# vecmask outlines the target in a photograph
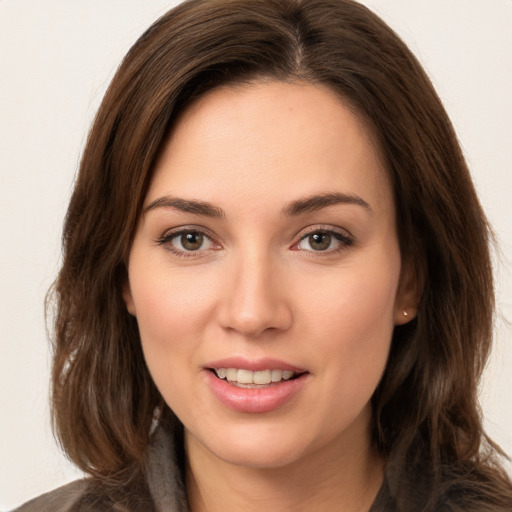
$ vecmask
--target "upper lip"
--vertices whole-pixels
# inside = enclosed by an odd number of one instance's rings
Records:
[[[276,369],[293,371],[295,373],[304,373],[306,370],[284,361],[272,358],[262,358],[250,360],[242,357],[236,356],[238,357],[229,357],[209,362],[205,364],[205,368],[213,369],[224,368],[229,368],[244,369],[252,371],[259,371]]]

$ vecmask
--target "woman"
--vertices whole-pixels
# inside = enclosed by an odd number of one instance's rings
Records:
[[[20,510],[231,510],[259,508],[293,510],[511,510],[512,487],[498,460],[501,451],[483,434],[475,390],[490,347],[493,298],[488,228],[451,125],[426,75],[407,48],[384,23],[355,1],[187,1],[158,20],[130,50],[109,88],[89,137],[64,228],[64,262],[56,284],[55,356],[53,370],[53,416],[58,437],[71,459],[92,477],[32,501]]]

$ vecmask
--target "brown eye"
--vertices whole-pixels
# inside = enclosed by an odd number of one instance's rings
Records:
[[[331,254],[335,253],[344,248],[351,246],[353,242],[352,238],[337,231],[331,230],[325,230],[319,229],[303,236],[295,247],[299,250],[304,251]]]
[[[165,234],[160,238],[156,240],[157,243],[176,255],[182,257],[200,258],[208,254],[212,251],[220,250],[221,246],[217,243],[207,234],[200,230],[183,228],[185,229],[172,231]]]
[[[327,233],[323,233],[319,232],[320,233],[314,233],[308,236],[308,241],[309,245],[313,250],[318,251],[323,251],[329,248],[331,244],[332,239],[331,235]]]
[[[197,232],[189,232],[187,233],[183,233],[180,237],[180,243],[183,249],[189,251],[195,251],[200,250],[202,246],[204,241],[204,237],[201,233]]]

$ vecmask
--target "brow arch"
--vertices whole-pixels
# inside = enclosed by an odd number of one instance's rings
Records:
[[[341,204],[357,205],[362,207],[372,213],[374,213],[370,205],[363,199],[361,197],[354,194],[350,194],[335,192],[328,192],[330,193],[317,194],[298,199],[291,202],[283,208],[282,213],[287,216],[292,216],[299,215],[303,213],[313,212],[332,205]]]

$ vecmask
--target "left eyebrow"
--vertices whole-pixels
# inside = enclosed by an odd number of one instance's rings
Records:
[[[304,213],[316,211],[331,205],[342,204],[359,205],[373,214],[373,211],[369,204],[359,196],[352,194],[347,194],[335,192],[330,193],[320,194],[310,196],[290,202],[282,211],[283,214],[287,216],[295,216]]]
[[[143,210],[144,213],[157,208],[170,208],[187,213],[215,218],[221,218],[225,217],[224,211],[208,202],[195,200],[184,199],[170,196],[163,196],[153,201],[147,206]]]

